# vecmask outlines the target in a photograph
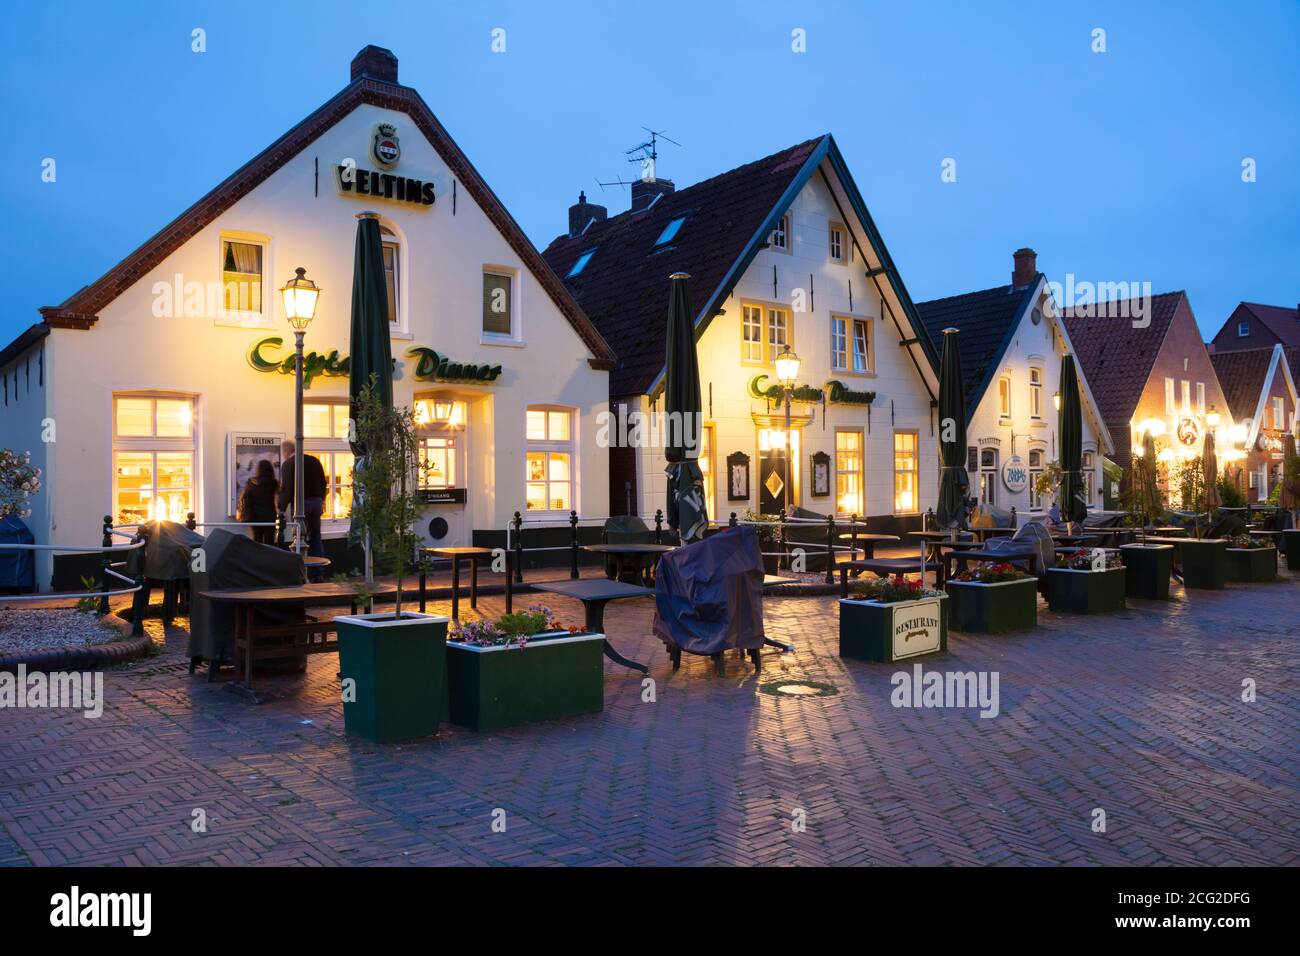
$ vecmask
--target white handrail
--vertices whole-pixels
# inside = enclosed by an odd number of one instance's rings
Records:
[[[145,541],[141,539],[127,545],[115,545],[75,546],[5,543],[0,542],[0,549],[4,549],[74,553],[107,552],[122,552],[134,550],[144,546]]]
[[[12,602],[43,601],[52,601],[69,599],[102,598],[131,594],[140,590],[142,585],[135,582],[130,578],[120,574],[110,568],[104,568],[105,573],[132,585],[132,587],[113,590],[90,592],[37,593],[28,595],[10,595],[0,596],[0,604]]]

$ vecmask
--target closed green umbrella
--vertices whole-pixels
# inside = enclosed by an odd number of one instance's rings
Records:
[[[690,277],[685,273],[674,273],[671,277],[670,303],[667,334],[664,406],[667,419],[666,455],[668,482],[667,515],[670,527],[678,531],[684,543],[703,538],[708,522],[703,486],[703,475],[698,463],[701,436],[702,404],[695,334],[687,286]]]
[[[1164,511],[1158,485],[1155,439],[1150,430],[1146,429],[1143,434],[1143,448],[1141,457],[1137,459],[1134,477],[1137,505],[1143,516],[1144,527]]]
[[[1279,509],[1292,512],[1292,528],[1296,526],[1295,513],[1300,507],[1300,459],[1297,455],[1296,440],[1293,433],[1288,432],[1284,438],[1283,478],[1279,498]]]
[[[349,380],[350,415],[355,423],[358,415],[358,399],[364,390],[373,383],[375,393],[387,408],[393,405],[393,386],[387,284],[378,214],[366,212],[358,215],[352,290]],[[366,455],[365,446],[356,441],[355,433],[350,435],[352,451],[359,463]],[[366,577],[368,582],[374,580],[368,539],[366,545]]]
[[[1060,462],[1061,474],[1058,503],[1062,519],[1067,522],[1082,522],[1086,516],[1087,510],[1084,486],[1081,470],[1082,456],[1082,414],[1076,367],[1073,356],[1066,354],[1062,360],[1060,381],[1061,401],[1059,416]]]
[[[941,471],[936,520],[941,529],[965,528],[968,512],[969,478],[965,466],[966,444],[966,416],[960,354],[957,328],[944,329],[939,393],[940,449]]]

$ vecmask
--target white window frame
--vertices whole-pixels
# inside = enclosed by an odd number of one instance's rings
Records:
[[[1030,396],[1030,417],[1035,420],[1041,420],[1042,403],[1043,369],[1032,365],[1029,370]]]
[[[1287,424],[1285,418],[1285,402],[1283,397],[1273,396],[1271,401],[1273,422],[1273,428],[1278,431],[1287,431]]]
[[[271,237],[263,234],[223,229],[219,234],[217,246],[217,273],[220,292],[216,300],[216,315],[212,318],[216,326],[237,328],[272,329],[276,327],[276,302],[280,297],[272,279],[273,273],[272,246]],[[225,282],[224,255],[226,242],[259,246],[262,252],[261,310],[226,310],[225,305]],[[184,300],[172,303],[176,317],[184,316]]]
[[[980,447],[979,458],[979,476],[980,480],[979,497],[980,502],[995,507],[997,506],[997,480],[1000,464],[1000,449],[992,446]],[[992,466],[985,465],[984,458],[985,454],[990,454],[994,457]]]
[[[832,463],[832,479],[834,487],[834,506],[836,514],[865,516],[866,512],[865,489],[865,443],[862,427],[836,427]],[[857,442],[856,453],[858,465],[857,469],[840,469],[840,457],[839,438],[841,434],[854,436]],[[857,488],[855,507],[844,510],[839,489],[839,482],[841,474],[850,477]]]
[[[1206,390],[1204,382],[1196,382],[1196,412],[1198,416],[1204,416],[1206,411]]]
[[[1237,336],[1240,338],[1245,338],[1250,336],[1250,326],[1248,321],[1243,321],[1238,323],[1237,330]]]
[[[1184,415],[1191,413],[1191,384],[1189,380],[1181,380],[1180,384],[1181,396],[1181,410]]]
[[[1081,458],[1081,468],[1085,490],[1085,501],[1090,505],[1094,505],[1096,457],[1093,451],[1083,451]]]
[[[1043,475],[1045,468],[1044,464],[1046,452],[1044,448],[1030,448],[1028,459],[1028,479],[1029,505],[1030,511],[1043,511],[1043,496],[1037,489],[1037,481]],[[1034,464],[1034,455],[1038,455],[1038,463]]]
[[[380,221],[381,247],[394,249],[394,312],[395,318],[390,324],[390,334],[403,335],[410,332],[409,323],[404,295],[404,286],[407,273],[404,260],[406,245],[403,238],[396,228],[386,221]]]
[[[125,390],[113,393],[110,407],[112,444],[109,462],[112,512],[115,523],[120,523],[119,490],[117,478],[117,456],[119,452],[151,455],[152,497],[156,501],[158,493],[158,454],[189,454],[191,479],[189,489],[168,489],[169,491],[188,490],[190,497],[190,511],[200,516],[200,491],[201,479],[198,435],[199,423],[197,395],[147,390],[137,391]],[[120,436],[117,431],[117,407],[119,399],[151,400],[152,436]],[[188,402],[190,406],[190,432],[188,437],[157,436],[157,400]]]
[[[780,218],[769,239],[769,247],[778,252],[785,254],[790,254],[792,245],[790,230],[790,214],[786,213]]]
[[[921,502],[919,483],[921,450],[920,452],[919,429],[894,429],[891,446],[892,464],[891,470],[894,477],[892,492],[892,506],[894,515],[912,515],[920,513]],[[905,472],[898,468],[898,436],[903,434],[911,435],[914,440],[913,468]],[[912,479],[914,506],[911,510],[900,510],[898,506],[898,474],[910,474]]]
[[[1165,402],[1165,412],[1167,416],[1177,415],[1176,392],[1175,379],[1171,377],[1164,378]]]
[[[480,344],[490,346],[499,345],[519,347],[524,344],[521,274],[519,268],[486,262],[482,267],[480,291],[480,302],[482,298],[482,285],[488,274],[510,280],[510,330],[509,334],[489,331],[483,327],[483,318],[481,306],[479,315]]]
[[[337,474],[335,454],[340,453],[351,454],[351,446],[347,439],[334,437],[335,425],[340,417],[346,422],[350,416],[350,405],[346,398],[314,398],[304,401],[304,406],[330,406],[330,436],[303,436],[303,455],[312,454],[320,460],[325,474],[327,487],[325,510],[327,514],[332,508],[336,487],[352,486],[352,476],[344,483]],[[340,514],[322,518],[322,529],[335,532],[351,523],[348,514]]]
[[[781,350],[781,346],[774,346],[771,340],[775,325],[773,313],[779,312],[784,316],[785,342],[793,350],[795,346],[793,340],[793,311],[788,305],[758,300],[743,300],[741,304],[741,361],[743,365],[754,366],[774,367],[774,362]],[[745,333],[748,327],[748,312],[752,309],[758,309],[760,314],[761,359],[749,358],[749,347],[752,343],[745,338]]]
[[[1010,374],[1005,374],[999,377],[998,385],[999,419],[1005,421],[1012,417],[1012,382]]]
[[[525,440],[524,471],[524,513],[529,515],[548,516],[567,515],[569,511],[578,510],[579,479],[576,439],[578,423],[577,411],[574,407],[555,404],[527,405],[525,412],[524,432]],[[544,453],[548,455],[545,480],[547,509],[527,509],[527,486],[533,483],[528,476],[528,453]],[[549,507],[553,497],[550,492],[551,482],[549,464],[549,454],[567,454],[569,463],[569,503],[567,508],[557,509]],[[526,416],[529,411],[546,413],[548,438],[544,439],[531,439],[527,437],[527,425]],[[550,438],[550,414],[554,412],[563,412],[569,417],[568,440],[555,440]]]
[[[838,264],[847,265],[849,260],[848,246],[849,242],[847,229],[843,223],[836,221],[829,221],[827,234],[828,246],[828,257],[830,261]],[[839,234],[839,256],[835,254],[836,233]]]

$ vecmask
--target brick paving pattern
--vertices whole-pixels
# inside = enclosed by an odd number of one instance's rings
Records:
[[[446,726],[435,740],[383,747],[344,736],[335,658],[315,655],[305,676],[264,678],[272,699],[258,707],[186,671],[184,626],[147,625],[162,654],[106,674],[106,713],[96,721],[65,710],[0,710],[0,865],[373,864],[1296,864],[1300,858],[1296,662],[1300,573],[1281,582],[1175,595],[1169,604],[1131,601],[1126,612],[1084,620],[1041,609],[1038,629],[1008,636],[952,635],[949,653],[920,659],[924,669],[999,672],[1000,715],[982,720],[974,710],[893,708],[890,676],[904,667],[841,660],[837,655],[837,607],[832,597],[780,598],[765,602],[770,636],[797,644],[794,655],[765,654],[763,676],[833,683],[834,697],[780,698],[759,692],[752,668],[731,657],[726,678],[714,677],[708,660],[689,657],[676,675],[650,631],[651,602],[615,602],[606,613],[607,630],[624,654],[650,663],[658,701],[643,704],[640,675],[606,663],[604,714],[480,734]],[[581,621],[577,603],[547,596],[565,620]],[[195,808],[206,811],[207,833],[190,830]],[[1106,811],[1106,833],[1092,832],[1094,807]],[[1257,683],[1256,703],[1240,700],[1246,678]],[[496,809],[505,810],[506,833],[492,832]],[[790,825],[796,808],[807,814],[803,833]],[[484,598],[483,611],[500,613],[500,598]]]

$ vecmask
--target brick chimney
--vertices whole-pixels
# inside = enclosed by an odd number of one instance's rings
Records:
[[[630,210],[634,213],[641,212],[648,208],[658,195],[670,195],[676,190],[673,181],[665,179],[645,180],[639,179],[632,184],[631,191],[632,202]]]
[[[579,201],[569,207],[569,236],[574,237],[582,233],[593,219],[597,221],[604,221],[607,217],[607,207],[587,202],[584,191],[580,191]]]
[[[1013,288],[1025,288],[1032,283],[1037,274],[1036,257],[1036,252],[1028,247],[1024,247],[1013,252],[1014,268],[1011,284]]]
[[[390,50],[373,45],[367,45],[351,60],[351,79],[354,81],[363,76],[373,79],[398,84],[398,60]]]

